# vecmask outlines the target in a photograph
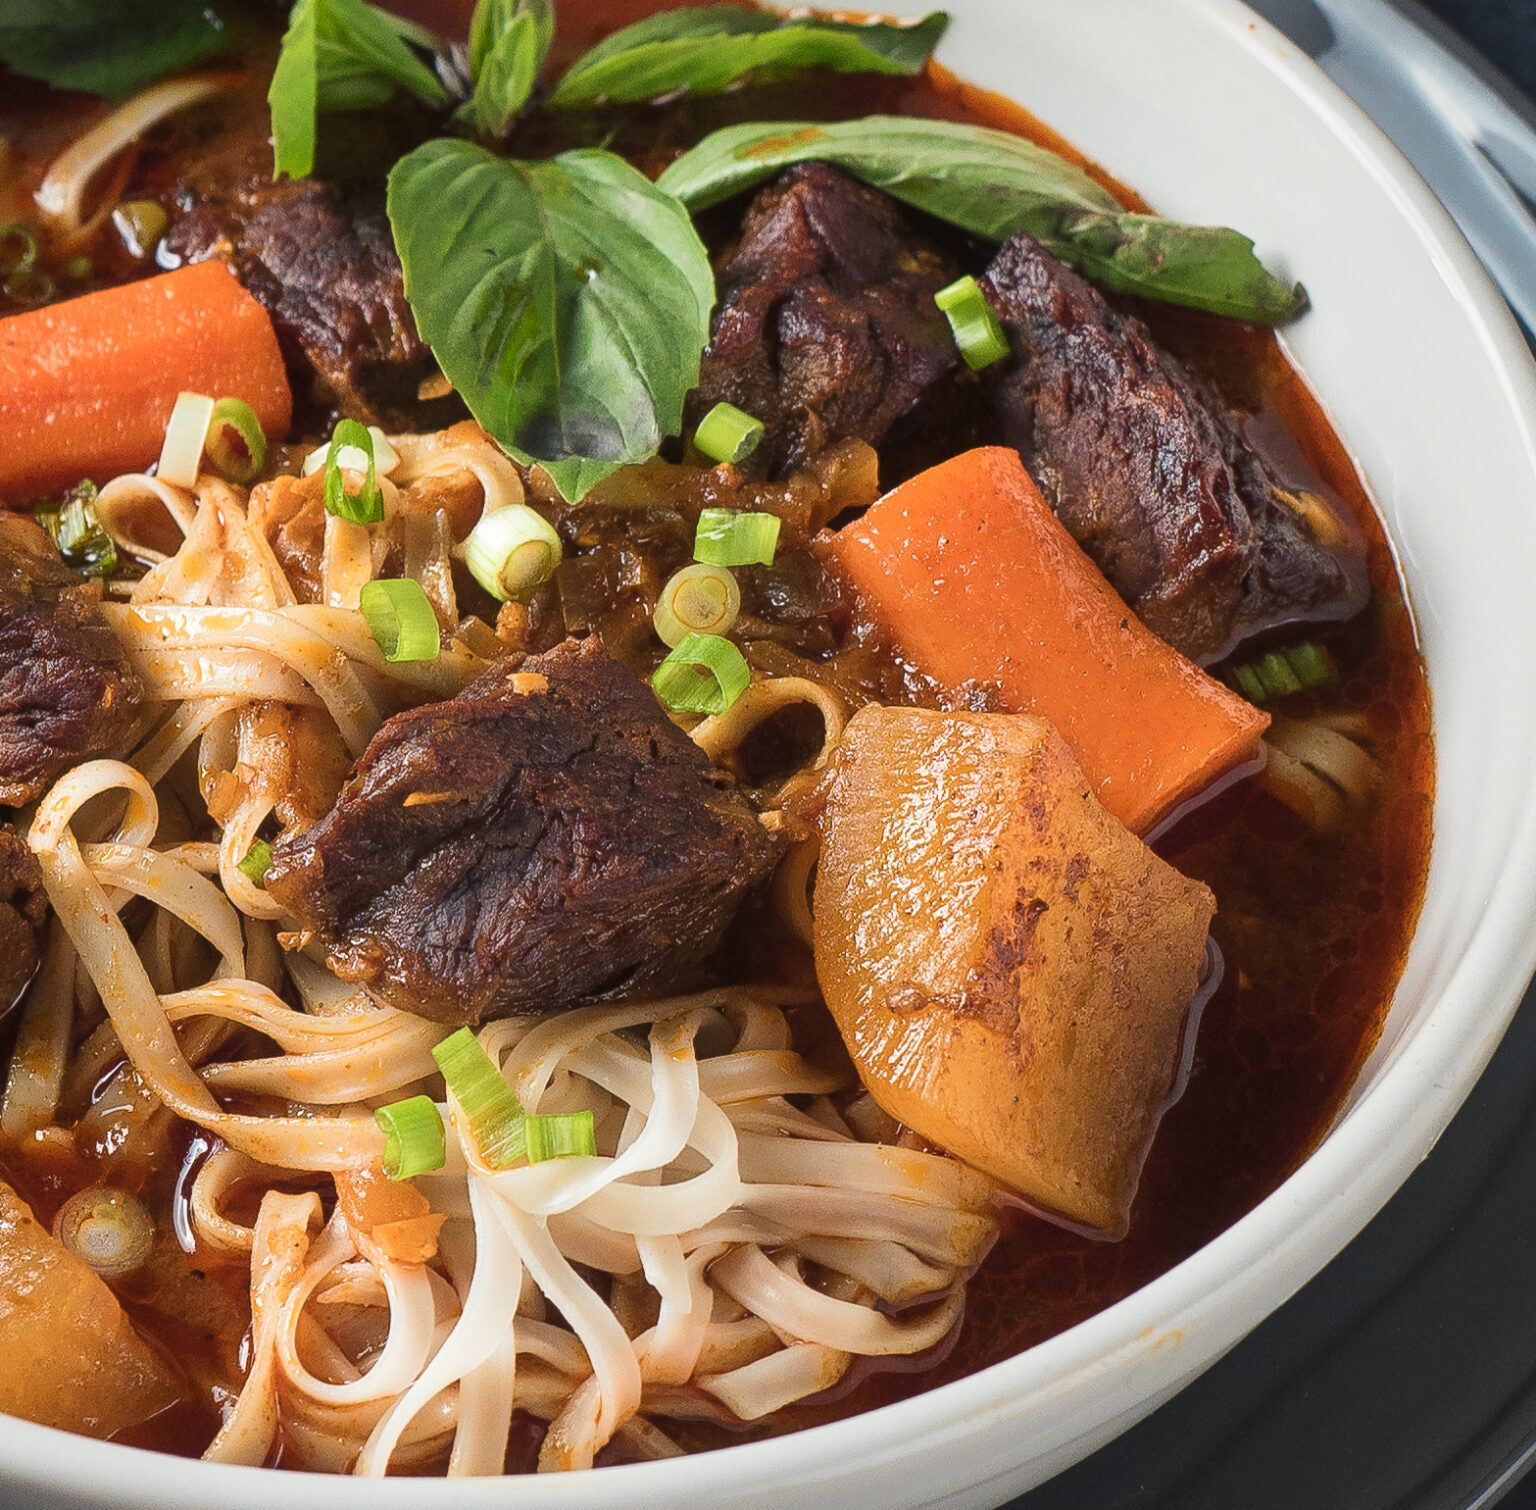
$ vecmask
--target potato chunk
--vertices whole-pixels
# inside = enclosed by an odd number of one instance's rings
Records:
[[[44,1229],[11,1187],[0,1181],[0,1359],[0,1412],[103,1438],[150,1418],[176,1401],[182,1393],[171,1368],[138,1336],[106,1283]]]
[[[878,1104],[919,1134],[998,1179],[1036,1206],[1108,1236],[1123,1236],[1141,1166],[1182,1061],[1184,1025],[1197,985],[1214,900],[1209,890],[1168,866],[1100,806],[1066,744],[1044,719],[869,706],[850,721],[839,749],[822,821],[823,847],[813,899],[817,979],[862,1077]]]

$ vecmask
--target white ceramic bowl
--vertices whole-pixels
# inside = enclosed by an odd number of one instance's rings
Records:
[[[205,1465],[121,1449],[10,1420],[0,1424],[0,1502],[177,1510],[396,1510],[507,1506],[670,1510],[678,1504],[755,1507],[834,1503],[842,1510],[992,1506],[1046,1478],[1135,1422],[1211,1363],[1336,1254],[1412,1171],[1462,1102],[1504,1030],[1536,958],[1536,695],[1529,669],[1531,583],[1536,582],[1536,373],[1513,320],[1449,220],[1400,155],[1304,55],[1233,0],[947,0],[956,20],[941,56],[963,76],[1014,96],[1170,215],[1241,226],[1275,267],[1305,279],[1315,308],[1287,337],[1370,479],[1402,562],[1428,661],[1438,753],[1434,851],[1423,914],[1385,1032],[1337,1126],[1299,1172],[1237,1225],[1153,1284],[1068,1332],[985,1372],[844,1423],[697,1457],[539,1480],[364,1483]]]

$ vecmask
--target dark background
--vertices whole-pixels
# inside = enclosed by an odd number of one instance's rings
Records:
[[[1530,96],[1536,97],[1536,0],[1426,0],[1427,6],[1444,21],[1474,43],[1482,53]]]

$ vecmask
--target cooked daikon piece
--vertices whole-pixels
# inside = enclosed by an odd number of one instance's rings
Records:
[[[1187,1015],[1196,995],[1214,897],[1164,862],[1100,806],[1063,739],[1038,717],[870,706],[850,721],[839,749],[821,821],[823,846],[814,893],[815,962],[821,988],[868,1090],[884,1109],[921,1135],[995,1177],[1033,1205],[1108,1236],[1123,1235],[1141,1168],[1159,1119],[1179,1083]]]

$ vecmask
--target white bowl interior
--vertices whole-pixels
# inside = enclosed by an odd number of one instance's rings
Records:
[[[962,76],[1015,97],[1168,214],[1242,227],[1273,266],[1304,279],[1315,307],[1286,337],[1370,479],[1405,569],[1430,671],[1438,749],[1434,858],[1424,912],[1386,1028],[1343,1117],[1307,1165],[1247,1218],[1160,1280],[1077,1328],[974,1377],[846,1423],[696,1458],[538,1481],[368,1484],[210,1467],[125,1451],[8,1420],[0,1434],[0,1486],[41,1505],[338,1507],[495,1505],[669,1507],[681,1502],[774,1508],[832,1497],[843,1507],[991,1506],[1050,1475],[1138,1419],[1221,1354],[1339,1251],[1430,1148],[1495,1047],[1536,957],[1528,916],[1536,896],[1536,689],[1521,653],[1530,642],[1529,585],[1536,575],[1536,376],[1516,326],[1446,217],[1391,146],[1291,44],[1231,0],[948,0],[956,20],[940,56]]]

